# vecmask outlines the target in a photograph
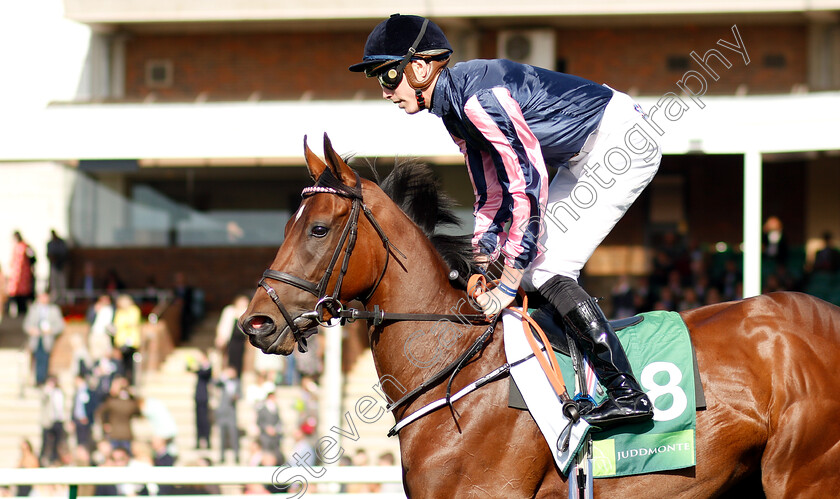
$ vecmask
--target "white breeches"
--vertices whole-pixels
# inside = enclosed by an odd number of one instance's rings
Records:
[[[661,159],[661,149],[650,134],[642,111],[628,95],[616,91],[606,107],[599,127],[589,137],[578,155],[570,160],[568,168],[560,167],[550,184],[540,240],[542,253],[528,267],[526,277],[536,290],[555,274],[577,279],[582,268],[595,250],[655,175]]]

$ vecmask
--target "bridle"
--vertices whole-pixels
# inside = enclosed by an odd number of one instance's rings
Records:
[[[362,301],[366,302],[374,293],[385,275],[392,250],[406,258],[404,254],[391,243],[371,212],[363,202],[361,180],[356,173],[356,187],[347,186],[333,175],[328,167],[320,176],[314,186],[303,189],[301,197],[305,198],[322,193],[335,195],[352,200],[351,211],[329,263],[321,279],[317,283],[305,280],[285,272],[269,269],[265,270],[258,285],[263,288],[282,314],[294,336],[300,351],[304,352],[308,349],[306,339],[310,334],[306,334],[318,325],[327,325],[329,321],[324,314],[327,310],[332,317],[340,317],[345,310],[339,298],[342,284],[348,269],[350,259],[356,243],[360,211],[364,213],[379,236],[386,250],[386,263],[374,286]],[[318,299],[312,310],[293,318],[281,301],[277,293],[265,279],[280,281],[310,293]],[[327,294],[327,287],[346,241],[344,255],[334,289],[331,294]],[[302,329],[296,322],[302,319],[314,320],[316,324]]]
[[[320,176],[314,186],[303,189],[302,194],[303,199],[321,193],[335,195],[352,200],[351,211],[324,275],[317,283],[305,280],[287,273],[271,269],[265,270],[258,284],[269,296],[282,314],[298,345],[298,349],[304,353],[307,349],[306,338],[314,332],[318,325],[329,326],[331,318],[343,321],[368,320],[376,327],[386,321],[436,321],[445,320],[467,324],[486,324],[490,322],[484,314],[433,314],[384,312],[376,305],[371,311],[345,307],[339,299],[342,283],[348,269],[350,259],[356,243],[360,213],[364,213],[381,240],[386,253],[386,262],[374,285],[365,297],[359,299],[366,304],[373,295],[385,276],[392,252],[407,260],[406,255],[393,245],[363,200],[361,181],[357,173],[355,187],[347,186],[327,168]],[[279,281],[305,291],[316,297],[317,301],[313,309],[293,317],[285,307],[277,293],[267,280]],[[327,293],[327,287],[346,241],[344,254],[335,286],[331,293]],[[302,328],[298,321],[309,321]],[[325,312],[329,312],[330,318],[326,317]]]

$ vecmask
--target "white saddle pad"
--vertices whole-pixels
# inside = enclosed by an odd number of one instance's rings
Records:
[[[564,429],[569,425],[569,420],[562,414],[562,404],[552,388],[536,357],[514,365],[518,361],[527,357],[533,353],[524,334],[520,314],[506,309],[502,315],[504,327],[504,343],[508,363],[512,365],[511,374],[534,420],[543,434],[556,463],[565,476],[566,475],[591,426],[582,418],[572,427],[569,445],[565,453],[559,449],[558,442]],[[550,348],[548,353],[540,352],[544,355],[554,355]]]

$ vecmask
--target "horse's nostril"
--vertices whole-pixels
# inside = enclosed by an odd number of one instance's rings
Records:
[[[249,318],[246,322],[247,328],[254,332],[263,332],[261,331],[269,330],[273,327],[273,323],[272,319],[266,316],[256,315]]]

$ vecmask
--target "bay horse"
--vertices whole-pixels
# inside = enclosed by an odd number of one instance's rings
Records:
[[[840,309],[807,294],[783,292],[698,308],[681,314],[691,333],[708,409],[697,412],[696,466],[685,470],[595,481],[596,497],[708,497],[746,493],[771,497],[823,497],[840,491],[840,398],[834,375],[840,367]],[[383,183],[404,208],[399,207],[375,182],[361,179],[333,149],[325,135],[324,162],[303,143],[307,169],[317,184],[305,190],[302,204],[285,228],[285,239],[239,323],[253,345],[270,354],[289,355],[315,325],[355,298],[375,313],[448,314],[465,302],[465,288],[449,279],[453,261],[446,262],[430,236],[436,223],[454,220],[426,167],[398,166]],[[508,407],[509,381],[504,379],[487,384],[454,404],[453,411],[438,409],[402,429],[399,436],[404,488],[410,498],[477,497],[567,497],[567,484],[529,412]],[[458,324],[457,333],[445,340],[432,332],[435,322],[375,319],[369,330],[372,353],[380,380],[387,375],[411,391],[452,361],[486,329],[486,325]],[[501,331],[497,331],[454,379],[452,393],[506,362]],[[445,395],[445,381],[433,384],[393,411],[396,422]],[[383,383],[382,389],[392,402],[402,395],[395,383]],[[405,348],[411,337],[411,353]]]

